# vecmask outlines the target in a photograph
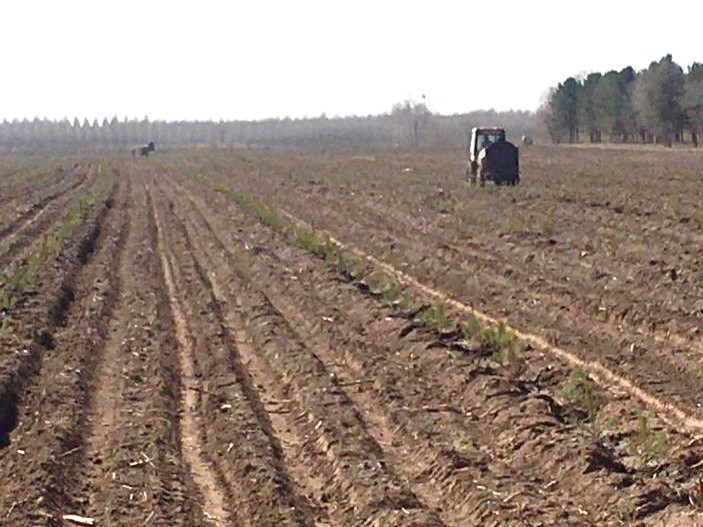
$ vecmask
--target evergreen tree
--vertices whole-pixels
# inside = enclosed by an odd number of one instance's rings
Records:
[[[652,62],[648,68],[639,73],[635,82],[633,101],[638,120],[643,127],[671,146],[672,135],[681,131],[685,121],[681,103],[684,92],[684,74],[682,68],[674,62],[671,55],[667,55],[657,62]]]
[[[570,77],[562,84],[558,85],[552,100],[554,105],[553,110],[560,127],[568,131],[569,139],[571,143],[578,141],[578,105],[579,93],[581,86],[574,77]]]
[[[602,75],[599,73],[590,73],[583,81],[580,85],[580,89],[577,92],[577,117],[579,129],[588,133],[590,142],[600,142],[600,134],[595,106],[595,94],[601,81]]]
[[[696,62],[689,67],[687,75],[685,76],[684,87],[683,108],[686,114],[691,132],[694,145],[698,146],[700,135],[703,130],[703,64]]]

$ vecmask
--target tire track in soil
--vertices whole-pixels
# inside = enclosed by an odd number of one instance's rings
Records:
[[[120,236],[120,252],[114,260],[118,285],[113,294],[116,299],[111,318],[107,326],[108,341],[99,351],[95,373],[95,380],[91,395],[88,421],[90,426],[84,448],[87,459],[101,459],[100,451],[110,431],[114,428],[120,403],[120,391],[118,387],[120,371],[118,367],[120,363],[119,356],[115,347],[115,341],[124,342],[129,325],[121,322],[132,318],[125,315],[125,289],[133,288],[134,284],[128,283],[135,280],[127,261],[129,255],[125,254],[134,233],[134,196],[130,180],[126,182],[128,199],[124,211],[128,219]]]
[[[290,413],[288,400],[283,398],[264,380],[268,377],[267,368],[258,357],[256,349],[244,330],[246,323],[238,314],[230,309],[222,315],[234,340],[236,348],[245,368],[255,384],[258,396],[264,405],[268,402],[269,407],[265,409],[267,418],[271,425],[271,436],[281,450],[285,463],[285,469],[299,490],[299,494],[305,496],[309,503],[308,508],[315,511],[315,526],[343,527],[347,525],[332,518],[323,503],[330,500],[325,495],[326,479],[311,472],[308,463],[304,460],[296,461],[295,445],[301,445],[306,439],[291,430],[291,425],[283,414]],[[220,304],[232,306],[232,302],[225,301],[227,297],[218,280],[209,271],[208,275],[214,296]],[[199,253],[204,265],[211,269],[215,266],[207,251],[203,251],[199,243],[193,238],[194,247]],[[245,309],[237,299],[234,304],[238,310]]]
[[[239,349],[248,362],[247,366],[259,385],[267,394],[268,399],[279,400],[285,396],[273,388],[273,381],[266,380],[268,367],[257,355],[251,338],[243,328],[252,323],[245,320],[241,313],[250,309],[240,303],[236,305],[239,314],[234,313],[227,317],[229,326],[235,330]],[[394,428],[397,433],[397,427],[392,427],[368,411],[368,406],[359,406],[357,397],[351,395],[351,399],[357,407],[361,409],[364,424],[375,441],[382,449],[393,467],[404,467],[399,471],[406,477],[412,470],[404,465],[411,459],[399,453],[399,449],[394,444]],[[272,420],[280,436],[291,435],[287,442],[298,445],[304,441],[300,436],[290,432],[291,425],[284,417],[273,414]],[[479,491],[481,497],[476,501],[475,489],[468,489],[463,485],[459,485],[459,492],[448,492],[448,498],[452,500],[459,498],[473,504],[486,498],[485,494]],[[440,509],[444,504],[437,494],[424,490],[422,484],[416,484],[411,487],[424,502],[429,503],[435,508]],[[211,263],[210,269],[232,266],[240,269],[233,256],[222,242],[218,239],[219,251],[230,256],[229,262]],[[228,297],[219,284],[214,275],[211,279],[216,296],[224,303]],[[446,514],[440,514],[448,526],[463,525],[471,514],[465,513],[460,524],[455,518],[448,518]],[[432,479],[436,478],[443,479],[451,475],[434,472],[428,465],[423,465],[420,471],[431,475]],[[319,482],[311,481],[305,486],[310,493],[320,495]],[[201,232],[194,239],[207,238],[208,234]],[[327,357],[319,355],[327,363],[333,362]],[[209,236],[217,237],[211,226]],[[200,254],[207,254],[207,250],[200,247]],[[457,508],[462,506],[462,502],[450,505]],[[345,525],[344,520],[339,519],[339,525]],[[292,459],[296,454],[288,454]],[[283,316],[289,319],[289,313]],[[482,487],[489,493],[488,487]],[[416,473],[409,480],[415,479]],[[474,480],[474,485],[480,484]],[[450,481],[449,488],[453,487]]]
[[[115,345],[115,339],[124,343],[130,323],[125,323],[131,317],[124,317],[125,305],[125,289],[129,287],[128,283],[134,276],[127,272],[127,248],[134,233],[134,199],[131,181],[127,181],[128,191],[127,218],[124,232],[121,236],[121,253],[114,259],[119,285],[114,294],[116,300],[111,319],[107,326],[107,341],[97,354],[93,385],[91,389],[86,420],[88,430],[83,433],[84,438],[79,466],[85,467],[81,472],[79,488],[77,495],[87,497],[86,516],[100,520],[103,514],[110,518],[109,510],[97,511],[92,505],[110,483],[101,469],[107,456],[106,451],[110,434],[114,433],[122,400],[121,385],[121,358]]]
[[[199,263],[194,259],[193,248],[184,225],[172,212],[172,203],[160,193],[157,207],[163,214],[167,243],[177,261],[172,269],[175,284],[183,285],[182,297],[189,299],[183,310],[190,326],[197,377],[203,379],[198,391],[200,395],[199,405],[202,428],[205,434],[201,439],[207,461],[211,462],[232,505],[231,521],[242,526],[313,526],[310,504],[296,491],[283,465],[281,447],[272,430],[269,419],[249,374],[243,365],[231,335],[223,320],[221,308],[213,296],[211,284]]]
[[[412,488],[422,500],[438,510],[442,519],[447,525],[458,526],[465,525],[467,521],[478,522],[482,525],[501,525],[511,521],[505,513],[514,509],[513,501],[521,501],[519,496],[539,496],[540,507],[532,507],[533,503],[525,502],[524,518],[534,518],[544,514],[544,519],[565,514],[574,521],[583,520],[584,508],[579,505],[576,496],[555,488],[544,494],[529,476],[523,480],[517,475],[507,477],[513,470],[494,459],[497,452],[477,463],[484,465],[493,465],[497,470],[494,480],[489,482],[486,478],[467,477],[463,469],[455,470],[465,462],[445,450],[437,438],[425,437],[422,424],[415,425],[413,416],[408,415],[406,419],[392,419],[382,410],[388,403],[387,399],[373,400],[359,390],[350,394],[351,399],[359,410],[369,431],[391,461],[412,484]],[[327,341],[319,331],[311,326],[310,318],[315,311],[311,311],[309,293],[302,292],[298,286],[300,279],[290,284],[291,291],[276,291],[273,296],[268,296],[275,306],[290,322],[325,364],[329,364],[331,375],[344,380],[352,387],[361,375],[371,373],[359,362],[351,370],[344,365],[350,358],[340,351],[346,346],[338,341]],[[258,269],[259,263],[255,260],[242,260],[228,248],[233,245],[219,238],[217,228],[205,217],[202,206],[186,195],[204,228],[195,230],[193,239],[214,239],[218,248],[214,253],[226,255],[228,259],[209,264],[211,269],[236,268],[252,270],[245,280],[271,289],[272,277]],[[392,376],[383,367],[376,378],[394,394]],[[241,330],[237,338],[241,348],[250,347],[245,333]],[[249,368],[264,370],[251,350]],[[363,355],[373,355],[369,342],[358,342],[359,349],[363,349]],[[219,297],[226,298],[226,293],[218,290],[217,280],[213,276],[212,283]],[[260,264],[270,272],[276,266],[270,262]],[[237,318],[230,325],[242,327],[246,324]],[[197,252],[205,255],[209,251],[201,246]],[[243,246],[245,242],[240,239],[234,245]],[[319,305],[324,306],[325,302],[316,296]],[[345,325],[352,320],[346,319],[338,323]],[[497,516],[496,503],[502,514]],[[346,327],[345,331],[354,333],[353,329]]]
[[[177,411],[178,377],[177,362],[169,350],[171,343],[168,338],[172,329],[169,313],[160,313],[159,304],[168,302],[160,296],[160,263],[153,252],[156,242],[146,195],[141,181],[134,181],[131,172],[123,178],[130,189],[128,219],[120,256],[115,262],[120,283],[112,316],[107,327],[105,344],[100,351],[83,431],[84,444],[78,462],[67,469],[76,483],[72,494],[82,497],[82,512],[100,525],[154,525],[183,526],[202,525],[206,522],[193,501],[187,468],[182,464],[178,439],[172,419]]]
[[[314,527],[344,527],[341,523],[334,521],[323,507],[321,498],[326,484],[324,480],[310,473],[309,467],[290,462],[284,465],[291,479],[299,489],[299,493],[308,501],[308,507],[315,516]],[[293,433],[282,414],[291,411],[285,408],[285,402],[281,403],[274,394],[266,390],[266,386],[257,382],[256,386],[263,402],[268,402],[267,416],[272,428],[272,434],[282,451],[282,455],[290,461],[291,456],[290,451],[292,445],[300,444],[302,439]],[[256,350],[248,340],[245,332],[241,330],[243,322],[239,318],[233,319],[225,315],[225,319],[234,339],[241,358],[247,361],[245,366],[253,379],[261,379],[265,372],[258,368],[260,363],[256,359]],[[225,298],[216,281],[212,279],[213,292],[220,302]]]
[[[169,253],[164,239],[163,224],[152,198],[150,198],[150,207],[157,233],[156,251],[161,262],[162,274],[166,289],[175,327],[176,337],[179,347],[179,358],[182,377],[181,410],[179,417],[179,425],[182,448],[182,455],[191,472],[192,477],[203,499],[203,511],[210,524],[219,527],[228,526],[230,514],[225,505],[227,501],[225,493],[221,488],[216,475],[206,461],[200,440],[203,434],[197,415],[197,392],[200,388],[200,381],[196,378],[191,336],[188,330],[188,324],[178,299],[178,294],[171,269],[175,265]],[[150,192],[147,185],[146,192]]]
[[[303,464],[291,462],[291,453],[285,454],[290,449],[291,445],[300,445],[305,439],[292,432],[290,426],[282,414],[289,413],[290,409],[285,408],[287,400],[282,399],[265,384],[257,381],[267,376],[266,368],[257,357],[257,352],[242,328],[246,324],[234,313],[228,313],[223,316],[228,328],[232,335],[239,355],[245,362],[244,366],[256,384],[260,399],[264,405],[268,403],[267,416],[272,428],[272,441],[276,442],[289,462],[285,464],[285,468],[302,495],[316,504],[307,504],[307,509],[316,510],[317,519],[313,523],[317,526],[343,527],[344,524],[337,522],[324,511],[321,503],[326,500],[319,497],[324,493],[325,483],[324,479],[311,474],[309,468]],[[209,273],[213,294],[221,305],[225,305],[225,294],[221,288],[219,282]],[[204,262],[211,262],[210,258],[205,253],[201,253]],[[241,305],[237,304],[237,309],[242,309]],[[198,246],[196,241],[193,246]]]
[[[219,277],[218,271],[230,268],[201,240],[214,239],[212,231],[200,231],[190,217],[185,220],[195,252],[209,271],[210,282],[217,301],[231,308],[223,314],[228,327],[236,335],[240,353],[258,387],[269,399],[284,404],[284,410],[273,408],[271,420],[279,437],[287,438],[283,443],[290,472],[301,476],[306,469],[316,475],[297,482],[319,507],[328,505],[327,518],[318,518],[319,523],[339,525],[407,525],[440,526],[444,523],[414,495],[374,437],[369,434],[365,423],[343,389],[316,355],[308,349],[288,322],[274,307],[260,289],[239,288],[252,280],[239,268],[233,270],[236,276],[226,279]]]

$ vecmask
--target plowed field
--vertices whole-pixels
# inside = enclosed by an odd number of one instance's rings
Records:
[[[522,153],[523,183],[516,188],[463,186],[463,158],[458,152],[312,152],[259,150],[158,152],[148,159],[0,158],[0,526],[203,526],[703,526],[703,156],[700,152],[532,147]]]

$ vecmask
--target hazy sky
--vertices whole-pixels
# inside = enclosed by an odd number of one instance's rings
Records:
[[[544,91],[567,77],[586,71],[603,71],[630,66],[640,69],[669,52],[684,68],[695,60],[703,62],[700,24],[703,2],[682,0],[664,2],[593,0],[573,3],[541,0],[461,1],[290,1],[31,0],[2,0],[0,7],[0,118],[45,117],[148,117],[152,119],[254,119],[277,116],[349,115],[388,112],[393,102],[426,94],[432,111],[451,113],[483,108],[508,109],[536,109]]]

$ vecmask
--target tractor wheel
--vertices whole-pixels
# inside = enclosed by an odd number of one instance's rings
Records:
[[[466,180],[469,185],[474,186],[478,183],[479,169],[477,163],[473,162],[470,162],[467,168],[466,173]]]
[[[481,187],[484,187],[488,176],[488,167],[486,166],[486,162],[484,158],[480,164],[479,162],[478,171],[478,175],[479,183]]]

